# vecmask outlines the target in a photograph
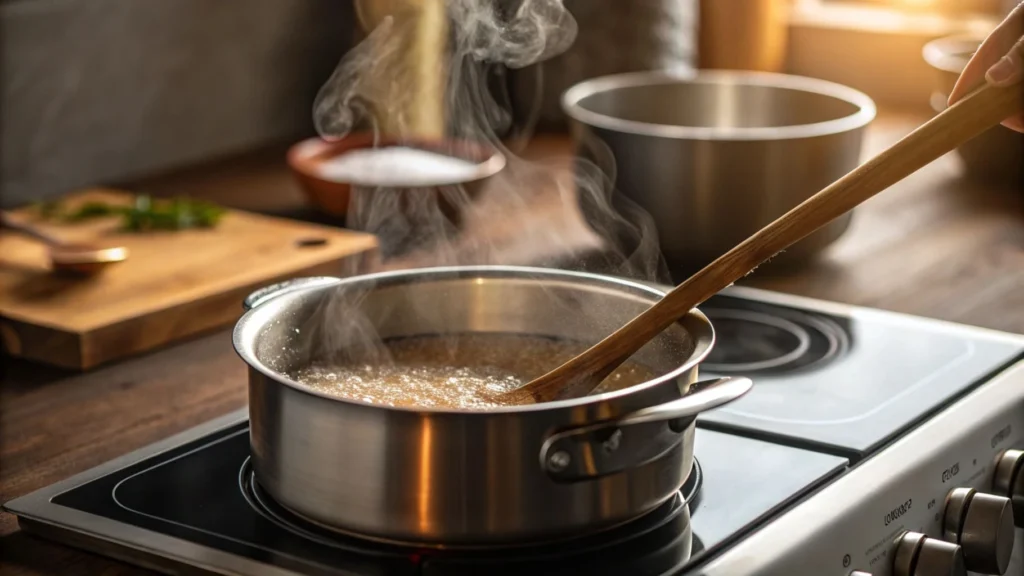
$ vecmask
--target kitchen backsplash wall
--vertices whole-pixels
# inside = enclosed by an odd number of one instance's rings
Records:
[[[8,207],[55,196],[81,186],[115,182],[282,141],[295,140],[312,132],[311,103],[318,89],[352,41],[354,22],[350,0],[5,0],[0,7],[0,205]]]

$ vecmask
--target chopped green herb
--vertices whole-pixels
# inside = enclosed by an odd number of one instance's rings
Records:
[[[35,208],[43,218],[53,218],[59,213],[61,206],[58,201],[42,201],[35,204]]]
[[[41,216],[45,218],[74,222],[100,217],[119,215],[122,220],[122,228],[131,231],[169,230],[181,230],[193,228],[210,228],[217,224],[226,209],[212,203],[182,198],[166,200],[155,200],[147,195],[135,196],[133,203],[128,206],[98,202],[86,202],[74,210],[68,211],[58,202],[50,202],[40,203],[37,207]]]
[[[75,211],[65,215],[65,219],[72,221],[79,221],[97,217],[109,216],[117,213],[116,207],[98,202],[87,202],[81,206]]]

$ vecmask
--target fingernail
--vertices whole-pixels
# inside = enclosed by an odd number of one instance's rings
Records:
[[[986,78],[990,83],[998,86],[1014,82],[1019,78],[1020,71],[1010,57],[1006,56],[1001,59],[988,70],[986,74]]]

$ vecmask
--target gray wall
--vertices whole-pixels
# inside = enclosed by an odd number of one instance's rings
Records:
[[[6,207],[55,196],[81,186],[121,181],[224,155],[299,138],[311,133],[311,104],[316,92],[352,40],[351,0],[0,0],[0,205]]]

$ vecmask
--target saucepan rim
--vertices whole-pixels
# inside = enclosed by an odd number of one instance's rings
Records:
[[[449,266],[373,273],[337,279],[337,283],[302,288],[273,297],[245,312],[236,323],[232,336],[233,345],[237,353],[246,364],[272,380],[302,393],[335,402],[370,408],[415,413],[474,415],[484,416],[501,413],[526,413],[584,406],[610,401],[642,392],[674,381],[703,361],[713,348],[715,335],[711,321],[698,309],[692,309],[685,318],[698,324],[704,331],[703,335],[686,328],[693,341],[693,349],[685,361],[676,368],[646,382],[622,389],[579,398],[524,405],[505,406],[485,409],[461,409],[422,407],[394,407],[343,398],[319,392],[292,379],[266,365],[255,352],[256,342],[264,327],[276,320],[289,303],[309,292],[360,283],[372,283],[375,288],[420,282],[476,278],[506,278],[527,280],[539,277],[549,280],[565,280],[623,290],[626,295],[651,297],[652,304],[664,296],[664,292],[646,284],[614,276],[555,269],[520,266]]]
[[[777,73],[745,71],[675,69],[669,70],[630,72],[597,77],[577,83],[563,93],[561,102],[564,112],[573,119],[587,125],[628,134],[677,139],[735,141],[781,140],[816,137],[853,131],[867,126],[876,116],[876,104],[867,94],[845,85],[809,77]],[[677,84],[681,83],[759,86],[800,91],[844,101],[856,107],[854,114],[821,122],[780,126],[756,127],[705,127],[672,125],[628,120],[590,110],[581,105],[583,100],[591,96],[624,88]]]

